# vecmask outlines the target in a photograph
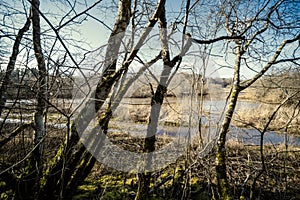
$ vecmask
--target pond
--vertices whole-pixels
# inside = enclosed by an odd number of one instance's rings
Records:
[[[227,140],[234,141],[248,145],[260,145],[261,135],[259,131],[251,129],[242,128],[231,126],[228,135]],[[271,132],[264,133],[264,144],[270,144],[274,145],[285,144],[285,140],[289,146],[291,145],[300,147],[300,137],[298,136],[288,135],[284,133]],[[191,138],[199,134],[198,128],[194,127],[195,128],[181,127],[176,127],[158,126],[157,135],[163,136],[167,136],[176,138],[180,137],[182,138],[186,138],[190,132]],[[138,137],[142,137],[142,138],[146,137],[147,129],[147,124],[138,124],[123,122],[118,122],[118,127],[115,127],[109,130],[109,132],[119,132],[126,133],[133,136]],[[217,138],[217,129],[212,127],[202,127],[202,136],[204,143],[208,143],[212,140]]]
[[[247,144],[252,145],[260,145],[261,133],[257,130],[253,129],[241,128],[233,126],[230,126],[230,131],[228,135],[228,139]],[[264,134],[264,144],[271,144],[275,145],[287,143],[287,144],[296,146],[300,146],[300,136],[287,135],[286,133],[280,133],[273,131],[269,131]],[[218,122],[222,120],[221,112],[222,113],[226,105],[225,101],[220,100],[218,101],[204,101],[204,108],[210,110],[210,112],[209,122],[206,116],[202,116],[202,124],[207,125],[208,123],[213,124],[218,124]],[[251,110],[256,108],[261,104],[247,101],[239,101],[236,107],[235,111],[242,111],[251,112]],[[217,130],[210,130],[210,133],[215,133]]]
[[[231,127],[231,131],[229,135],[229,139],[230,139],[243,143],[251,145],[260,145],[261,135],[261,134],[258,130],[241,128],[233,127]],[[300,144],[300,137],[286,134],[287,133],[279,133],[271,131],[265,133],[263,139],[264,140],[264,144],[278,145],[287,143],[289,145],[298,146],[299,148]]]
[[[217,137],[216,134],[219,131],[215,129],[216,125],[220,125],[219,122],[222,121],[222,117],[221,113],[223,113],[226,102],[223,100],[217,100],[209,101],[205,100],[203,105],[205,110],[209,112],[209,116],[202,116],[201,119],[203,127],[202,130],[202,135],[203,139],[207,142]],[[251,145],[260,145],[260,132],[256,130],[243,128],[239,128],[231,125],[229,134],[227,139]],[[110,131],[120,131],[125,132],[131,135],[142,137],[146,137],[147,128],[147,124],[140,124],[121,121],[113,122],[112,121],[113,127]],[[275,144],[273,145],[288,143],[289,145],[300,146],[300,137],[297,136],[287,135],[284,133],[270,132],[264,133],[264,144]],[[173,137],[186,137],[190,132],[192,136],[199,134],[197,126],[190,128],[185,126],[177,127],[159,126],[157,130],[157,135],[165,135]],[[250,110],[259,106],[259,104],[252,102],[242,101],[237,104],[236,110]],[[16,118],[12,119],[7,118],[5,123],[27,123],[30,121],[22,119],[22,121]],[[66,128],[66,124],[54,123],[56,124],[48,124],[51,126],[60,129]],[[0,117],[0,124],[3,123],[4,119]],[[33,103],[30,101],[25,101],[25,103]]]

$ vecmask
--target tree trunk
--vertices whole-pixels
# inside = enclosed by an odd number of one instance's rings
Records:
[[[232,198],[226,172],[226,148],[225,146],[226,142],[226,138],[234,112],[237,103],[239,92],[241,91],[240,82],[240,73],[241,59],[242,53],[241,46],[237,41],[236,44],[236,58],[234,70],[234,76],[232,89],[229,101],[229,104],[225,114],[225,117],[223,121],[218,140],[217,144],[216,163],[216,169],[218,189],[219,198],[222,199],[227,200],[232,199]]]
[[[40,181],[41,175],[43,171],[43,147],[43,142],[45,134],[44,118],[45,104],[46,106],[45,100],[47,97],[47,92],[46,77],[47,73],[43,54],[41,44],[41,38],[39,11],[38,12],[40,2],[37,0],[33,0],[31,7],[31,16],[33,27],[33,43],[35,55],[37,61],[38,71],[39,72],[37,84],[38,86],[36,111],[34,115],[34,127],[35,131],[34,136],[34,145],[32,153],[28,160],[27,168],[20,181],[20,190],[16,190],[16,197],[24,199],[36,198],[40,188]]]
[[[232,91],[232,93],[230,97],[230,102],[226,111],[225,118],[223,122],[218,141],[217,145],[216,162],[216,172],[217,176],[218,192],[220,199],[228,200],[231,199],[230,190],[227,178],[226,169],[226,147],[225,147],[227,131],[228,133],[229,129],[229,128],[234,111],[235,107],[236,107],[239,90],[238,88],[234,87]]]
[[[34,129],[35,127],[34,145],[38,147],[33,151],[36,167],[37,165],[40,170],[42,163],[43,143],[42,141],[45,134],[44,119],[43,121],[46,103],[47,95],[47,82],[46,80],[47,76],[47,72],[41,45],[41,37],[40,39],[41,33],[40,28],[39,7],[40,3],[39,0],[32,0],[32,12],[33,34],[33,42],[35,54],[38,66],[38,85],[37,100],[36,111],[34,117]]]
[[[130,13],[131,4],[131,0],[120,0],[119,2],[118,15],[112,32],[109,39],[107,49],[104,68],[102,77],[99,81],[95,92],[91,95],[93,100],[89,100],[86,104],[84,109],[80,113],[77,118],[73,123],[71,127],[70,137],[66,137],[64,145],[62,145],[46,174],[44,181],[42,196],[47,197],[51,196],[55,198],[60,194],[61,197],[68,196],[73,195],[67,193],[74,192],[80,182],[72,179],[79,176],[79,172],[85,172],[80,175],[80,180],[83,180],[89,173],[95,162],[95,158],[92,158],[83,144],[79,144],[79,133],[83,131],[103,105],[109,94],[116,80],[116,78],[112,76],[116,70],[116,66],[119,50],[131,17],[131,11]],[[69,183],[73,188],[67,189]],[[76,124],[80,124],[80,127],[76,127]],[[103,125],[99,122],[100,126]]]
[[[2,81],[2,84],[0,90],[0,117],[2,114],[2,112],[5,106],[6,101],[7,97],[7,90],[9,83],[10,78],[12,73],[14,70],[17,57],[19,53],[19,47],[21,43],[22,38],[25,32],[28,31],[31,23],[30,18],[27,18],[25,25],[20,29],[14,42],[14,43],[11,56],[8,63],[4,77]]]
[[[162,56],[164,66],[160,78],[159,84],[151,100],[151,109],[149,119],[149,123],[147,129],[147,133],[146,137],[144,141],[144,152],[148,153],[155,152],[155,144],[158,121],[160,112],[164,99],[165,94],[167,93],[167,89],[168,85],[176,72],[176,69],[172,77],[171,74],[172,69],[177,63],[177,70],[181,62],[182,58],[187,52],[191,46],[192,42],[190,36],[186,37],[187,41],[185,45],[183,45],[181,52],[171,60],[169,50],[168,44],[167,27],[167,23],[165,11],[165,7],[163,7],[161,14],[159,17],[159,25],[161,48],[161,58]],[[150,168],[153,163],[152,158],[150,153],[147,157],[143,164],[145,172],[138,174],[138,188],[135,200],[144,199],[149,198],[150,185],[151,179],[151,172],[146,170]]]
[[[145,168],[145,173],[139,173],[138,176],[139,177],[138,188],[137,194],[135,200],[148,198],[149,194],[151,178],[151,173],[152,172],[148,171],[153,163],[152,156],[150,153],[155,151],[155,147],[156,135],[158,123],[159,116],[162,104],[163,104],[165,94],[167,93],[167,84],[170,77],[172,68],[175,66],[176,62],[172,63],[170,60],[170,56],[168,44],[167,29],[167,23],[165,9],[164,7],[159,19],[159,26],[161,46],[161,56],[163,60],[164,65],[163,70],[160,77],[160,81],[158,86],[151,100],[151,108],[147,130],[147,134],[144,143],[144,149],[143,147],[144,152],[148,153],[144,164]]]
[[[68,165],[64,168],[68,170],[68,180],[64,180],[65,184],[67,182],[73,187],[77,187],[78,181],[73,181],[71,180],[75,175],[77,178],[76,169],[79,165],[79,164],[83,159],[88,160],[84,165],[80,165],[84,172],[84,174],[89,174],[88,170],[92,167],[95,161],[94,158],[87,159],[90,155],[84,156],[86,150],[83,144],[78,144],[79,140],[78,132],[83,131],[88,124],[95,115],[90,113],[99,110],[103,105],[109,94],[112,87],[121,75],[123,71],[127,69],[143,44],[152,27],[154,26],[165,2],[165,0],[160,0],[154,14],[149,21],[147,27],[135,46],[130,53],[128,57],[124,62],[120,70],[116,71],[116,61],[119,49],[115,47],[120,47],[121,41],[120,35],[121,37],[125,36],[120,29],[122,29],[124,33],[130,19],[130,0],[120,1],[119,6],[125,6],[123,7],[119,7],[119,11],[118,18],[115,24],[115,28],[111,34],[107,50],[110,51],[114,50],[116,52],[110,52],[106,54],[107,57],[102,77],[97,86],[95,93],[91,95],[92,99],[87,102],[84,109],[81,112],[73,124],[71,128],[70,138],[66,137],[65,144],[61,147],[46,173],[46,174],[42,182],[44,183],[42,193],[44,197],[57,197],[58,192],[69,196],[72,194],[66,194],[64,191],[56,191],[61,188],[61,181],[60,183],[64,163]],[[118,37],[115,41],[111,40],[113,36]],[[120,15],[120,9],[123,12],[124,16]],[[76,124],[80,124],[80,127],[76,127]],[[77,132],[76,128],[82,129]],[[126,20],[127,25],[123,26]],[[97,101],[94,101],[94,96]],[[100,121],[99,124],[101,126]]]

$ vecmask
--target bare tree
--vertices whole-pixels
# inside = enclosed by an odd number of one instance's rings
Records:
[[[43,172],[43,155],[45,131],[44,117],[44,113],[46,108],[47,92],[47,80],[46,82],[47,73],[46,66],[44,58],[44,54],[42,50],[41,41],[41,33],[39,11],[39,0],[33,0],[31,8],[31,16],[33,28],[33,43],[35,55],[38,67],[38,79],[37,83],[38,85],[36,110],[34,116],[34,128],[35,132],[34,137],[34,145],[32,155],[29,160],[27,175],[24,174],[24,180],[30,180],[25,182],[23,189],[27,190],[27,194],[36,194],[33,196],[36,196],[39,189],[39,182]],[[18,194],[21,196],[23,194]]]
[[[236,107],[241,93],[261,79],[274,67],[284,68],[287,62],[298,66],[299,54],[299,20],[291,17],[296,11],[289,1],[264,1],[263,4],[251,1],[181,1],[182,5],[175,6],[175,12],[169,10],[173,1],[160,0],[156,2],[145,0],[96,1],[92,3],[85,1],[61,1],[41,2],[36,0],[17,2],[1,2],[0,14],[3,19],[0,23],[0,37],[1,41],[0,58],[1,74],[0,130],[1,134],[0,187],[15,198],[25,199],[36,198],[71,199],[94,169],[100,166],[109,172],[121,174],[126,186],[126,177],[131,177],[130,189],[135,193],[133,198],[138,199],[150,198],[161,191],[162,198],[185,199],[193,198],[194,192],[201,195],[205,194],[208,198],[231,199],[237,196],[245,197],[252,191],[251,198],[255,198],[254,193],[268,166],[263,144],[265,134],[279,109],[290,101],[299,102],[289,94],[297,91],[291,89],[286,100],[275,110],[269,121],[261,128],[255,127],[261,132],[260,162],[253,169],[248,163],[249,175],[242,174],[239,180],[245,178],[242,186],[232,183],[233,178],[228,174],[237,168],[231,165],[233,158],[227,158],[227,140],[236,111]],[[209,117],[210,111],[205,110],[205,99],[204,94],[206,78],[215,57],[233,71],[233,79],[227,107],[220,127],[208,127],[208,131],[216,130],[217,139],[207,140],[210,136],[205,134],[210,122],[202,126]],[[152,172],[150,169],[157,164],[155,158],[151,153],[156,152],[172,138],[159,136],[161,124],[167,130],[171,123],[174,129],[181,125],[180,120],[184,121],[184,129],[189,141],[182,157],[178,156],[167,168]],[[82,29],[92,21],[104,28],[107,33],[107,44],[100,46],[86,43],[80,36]],[[129,153],[132,149],[145,156],[143,162],[137,163],[130,157],[122,159],[105,142],[108,137],[118,144],[122,141]],[[133,117],[145,131],[145,138],[141,139],[127,134],[135,124],[122,119]],[[187,113],[183,114],[168,101],[176,96],[173,91],[183,89],[177,98],[184,96],[189,99],[180,105]],[[137,95],[140,89],[145,93],[141,109],[137,109],[140,101],[130,97],[132,89]],[[98,198],[106,193],[106,188],[100,184],[95,192]],[[131,166],[123,173],[108,169],[124,170],[113,166],[127,165]],[[172,114],[176,120],[163,121]],[[56,8],[47,12],[48,4]],[[246,171],[245,166],[240,166],[239,171]],[[105,37],[99,32],[98,41]],[[165,105],[173,112],[165,112]],[[197,143],[192,139],[195,134],[198,138]],[[103,157],[101,150],[108,148]],[[183,85],[185,78],[190,85]],[[194,191],[205,187],[206,191]],[[275,79],[274,83],[277,88],[279,83]],[[289,120],[284,127],[288,130]],[[141,83],[144,87],[136,89]],[[111,167],[109,160],[115,163]],[[253,178],[252,190],[250,183]],[[232,190],[237,186],[238,190]]]
[[[279,13],[281,9],[287,9],[288,6],[283,1],[279,1],[272,3],[268,1],[261,5],[248,3],[226,1],[224,4],[224,14],[226,21],[225,27],[228,33],[232,36],[240,36],[246,39],[237,39],[233,41],[234,45],[234,51],[235,58],[233,83],[231,87],[231,92],[229,102],[221,128],[217,145],[216,164],[216,170],[218,183],[219,195],[221,199],[232,199],[231,190],[228,183],[226,171],[226,138],[238,99],[239,93],[250,86],[266,73],[272,66],[281,62],[288,61],[285,59],[280,59],[281,52],[285,51],[285,47],[292,43],[297,42],[300,38],[299,32],[295,30],[274,39],[277,45],[277,49],[274,49],[267,53],[270,57],[268,61],[264,61],[262,58],[261,52],[255,49],[257,45],[255,42],[257,42],[264,47],[269,43],[265,40],[261,41],[261,38],[268,37],[263,34],[271,34],[266,31],[272,29],[274,34],[281,32],[276,25],[276,23],[285,22],[285,25],[296,22],[286,22],[283,16],[279,15],[274,17],[275,13]],[[251,78],[241,82],[242,65],[249,67],[249,62],[255,60],[261,62],[262,68]],[[241,14],[238,9],[249,7],[249,12],[245,12],[245,16]],[[299,58],[294,54],[289,54],[289,59],[296,60]],[[252,51],[259,55],[257,56],[252,56]],[[256,12],[252,13],[251,9],[255,8]],[[246,16],[246,20],[242,18]],[[255,70],[255,69],[251,67],[249,68]],[[265,23],[261,23],[262,20]]]

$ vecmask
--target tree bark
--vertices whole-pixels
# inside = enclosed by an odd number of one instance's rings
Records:
[[[19,30],[15,40],[14,43],[11,56],[9,60],[9,62],[6,69],[5,75],[2,81],[2,84],[0,90],[0,117],[2,114],[2,112],[5,106],[6,101],[7,97],[7,90],[9,83],[10,77],[12,73],[14,70],[17,57],[19,53],[19,47],[21,43],[24,33],[28,31],[31,23],[30,18],[27,18],[25,25]]]
[[[43,192],[44,196],[51,197],[55,197],[58,193],[57,189],[61,187],[60,179],[63,166],[65,160],[67,165],[65,168],[69,171],[67,176],[72,178],[76,170],[76,166],[80,163],[82,159],[88,158],[84,156],[86,150],[83,144],[79,144],[79,137],[77,129],[78,128],[84,129],[91,120],[90,111],[98,111],[103,105],[109,94],[112,87],[122,74],[122,72],[128,68],[144,42],[151,29],[155,24],[165,2],[165,0],[159,0],[158,5],[145,30],[135,46],[131,51],[127,58],[123,63],[121,68],[116,72],[116,61],[119,50],[115,47],[121,45],[121,40],[119,37],[115,42],[110,39],[109,46],[112,48],[107,48],[107,51],[116,50],[116,51],[105,54],[107,56],[102,78],[98,83],[95,93],[91,95],[92,99],[88,101],[85,107],[81,112],[71,127],[71,131],[69,140],[66,139],[65,144],[61,147],[52,163],[47,171],[45,176],[42,182],[44,183]],[[118,33],[118,37],[122,36],[122,32],[118,28],[126,28],[124,25],[124,18],[122,19],[117,19],[114,30],[117,32],[111,34],[111,38]],[[85,162],[87,167],[81,166],[81,168],[84,168],[85,174],[88,174],[86,170],[90,169],[94,162],[91,158],[89,162]],[[123,10],[130,8],[130,0],[120,1],[119,5],[126,5]],[[73,185],[76,181],[72,182],[70,179],[65,181]],[[81,124],[81,127],[76,127],[76,120],[77,124]],[[130,17],[128,12],[128,17]],[[100,121],[99,124],[101,126]]]
[[[39,0],[32,0],[31,13],[32,17],[33,31],[33,41],[34,51],[37,63],[38,69],[38,78],[37,85],[38,85],[36,110],[34,116],[34,127],[35,131],[34,136],[34,149],[30,158],[28,168],[28,172],[27,172],[30,177],[35,177],[35,181],[34,184],[28,184],[28,191],[33,190],[33,194],[37,195],[40,188],[40,178],[42,177],[43,167],[43,152],[44,146],[43,142],[45,134],[44,115],[46,105],[47,93],[47,82],[46,80],[47,76],[47,72],[43,53],[41,43],[41,33],[39,11],[39,7],[40,3]]]
[[[226,172],[226,148],[225,146],[226,142],[226,138],[234,112],[237,103],[239,92],[241,91],[240,84],[240,71],[242,52],[241,48],[242,48],[240,43],[236,41],[236,58],[234,70],[234,76],[232,89],[229,102],[228,108],[227,108],[220,132],[217,144],[216,163],[216,170],[218,190],[219,198],[222,199],[227,200],[232,199],[232,198]]]
[[[161,74],[159,84],[156,90],[151,99],[151,108],[147,130],[147,134],[144,142],[144,146],[143,151],[147,153],[155,152],[155,145],[158,122],[160,112],[164,99],[165,95],[167,92],[167,87],[170,82],[172,78],[171,73],[173,67],[178,63],[178,67],[181,62],[182,56],[184,56],[189,49],[191,45],[191,41],[189,36],[187,43],[183,47],[181,53],[177,56],[175,56],[171,61],[169,51],[167,31],[167,22],[165,10],[165,7],[163,7],[161,15],[159,17],[159,27],[161,47],[161,56],[163,60],[163,70]],[[145,173],[138,173],[138,188],[135,200],[144,199],[149,198],[150,185],[151,179],[151,172],[146,170],[151,167],[153,161],[151,154],[148,154],[145,161],[143,164],[145,168]]]
[[[161,46],[161,55],[164,64],[163,71],[160,78],[160,82],[157,88],[155,93],[151,99],[151,108],[147,130],[147,134],[144,143],[144,149],[143,147],[144,152],[148,153],[154,152],[155,148],[155,144],[158,121],[161,108],[163,103],[164,97],[167,91],[167,82],[171,73],[170,58],[167,37],[167,30],[166,23],[165,9],[164,7],[161,14],[159,17],[159,26]],[[149,196],[151,176],[151,172],[147,171],[152,164],[152,158],[151,154],[148,154],[144,164],[146,172],[137,174],[139,178],[138,189],[137,194],[135,199],[147,199]]]
[[[47,73],[43,53],[41,45],[41,32],[40,28],[39,7],[40,3],[39,0],[32,0],[31,5],[31,17],[33,28],[33,46],[38,68],[38,78],[37,83],[38,87],[37,96],[37,104],[35,110],[33,126],[35,131],[34,136],[34,144],[32,153],[28,160],[26,171],[22,175],[19,185],[18,189],[15,194],[17,198],[25,199],[29,199],[36,198],[40,189],[40,180],[42,176],[43,170],[43,149],[44,147],[43,142],[45,134],[44,115],[45,108],[46,104],[47,92],[47,83],[46,81]]]
[[[131,0],[119,0],[118,15],[112,32],[109,38],[105,60],[105,63],[102,77],[99,81],[95,92],[91,95],[94,100],[90,100],[86,103],[85,108],[81,111],[76,120],[72,123],[70,137],[66,137],[64,145],[61,147],[53,161],[44,178],[43,195],[45,197],[54,196],[60,194],[62,197],[67,196],[73,195],[67,193],[74,192],[80,182],[77,180],[73,180],[74,177],[78,178],[80,172],[85,172],[79,176],[82,181],[88,174],[95,162],[95,158],[91,158],[90,154],[86,149],[83,144],[79,144],[79,137],[78,133],[84,130],[95,115],[103,105],[109,94],[116,80],[112,76],[116,70],[116,65],[121,44],[131,17]],[[69,184],[74,188],[68,189],[67,188]],[[80,127],[76,127],[76,124],[80,124]],[[80,170],[77,170],[78,166]],[[100,126],[102,125],[99,121]],[[77,130],[79,128],[82,130]]]
[[[42,158],[43,146],[42,141],[45,134],[44,119],[43,121],[46,103],[47,95],[47,72],[45,62],[41,45],[41,37],[40,22],[39,11],[38,11],[40,3],[39,0],[32,0],[32,12],[33,34],[33,43],[35,55],[37,62],[39,75],[38,73],[38,83],[37,102],[36,111],[34,117],[35,136],[34,140],[34,144],[40,146],[33,152],[38,168],[40,168],[42,163],[41,162]]]

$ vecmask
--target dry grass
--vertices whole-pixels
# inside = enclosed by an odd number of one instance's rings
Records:
[[[276,199],[284,199],[299,198],[299,194],[297,193],[300,180],[300,166],[299,164],[300,148],[292,147],[287,148],[283,145],[275,146],[269,145],[265,145],[263,150],[266,170],[263,173],[258,179],[254,192],[255,196],[259,196],[263,199],[267,199],[271,198]],[[240,189],[243,188],[249,190],[245,193],[247,197],[253,181],[262,168],[261,156],[259,147],[251,146],[246,146],[242,144],[232,143],[228,143],[228,176],[231,184]]]
[[[199,158],[199,153],[200,149],[195,148],[191,148],[190,156],[188,159],[184,156],[180,157],[177,162],[170,165],[166,168],[153,173],[153,178],[151,186],[155,185],[169,175],[173,175],[174,178],[155,191],[153,199],[179,199],[184,192],[190,193],[190,199],[204,199],[211,198],[217,194],[216,188],[215,165],[214,149],[204,157]],[[300,148],[292,147],[287,148],[283,145],[277,146],[264,146],[264,156],[266,169],[258,179],[254,189],[254,197],[260,199],[274,199],[272,200],[297,199],[300,197],[298,191],[298,186],[300,182]],[[235,142],[227,142],[227,156],[228,160],[227,165],[229,182],[235,199],[239,199],[242,192],[245,197],[249,198],[251,187],[255,178],[260,172],[262,168],[260,149],[258,146],[249,146]],[[90,191],[90,198],[97,196],[103,199],[129,199],[134,198],[138,183],[135,174],[130,173],[118,172],[112,169],[106,168],[99,163],[95,167],[85,183],[97,188]],[[195,143],[194,146],[200,146]],[[124,141],[116,138],[119,141]]]
[[[108,133],[108,137],[112,143],[117,145],[123,149],[133,152],[143,152],[144,141],[145,139],[141,137],[137,137],[124,133],[119,133],[111,132],[113,133]],[[162,147],[166,144],[172,141],[172,138],[165,136],[157,136],[156,139],[155,148],[158,149]]]
[[[195,139],[195,142],[190,149],[190,153],[188,159],[184,156],[180,157],[178,161],[172,164],[165,169],[157,171],[153,174],[153,185],[157,184],[161,180],[169,175],[174,175],[175,178],[156,190],[154,195],[156,199],[175,199],[181,195],[183,191],[191,191],[191,199],[198,199],[207,198],[216,193],[215,162],[214,149],[205,156],[199,157],[200,146]],[[266,170],[258,179],[255,189],[255,196],[264,199],[295,199],[299,198],[298,187],[300,180],[300,148],[290,146],[287,148],[283,145],[276,146],[266,145],[264,151]],[[101,196],[105,199],[129,199],[134,196],[137,188],[137,182],[136,175],[131,173],[116,172],[115,170],[104,167],[101,163],[97,163],[89,177],[78,190],[81,199],[83,194],[89,199]],[[254,179],[260,171],[262,167],[260,151],[258,146],[249,146],[235,142],[227,142],[227,156],[228,160],[227,164],[229,182],[235,197],[239,196],[242,190],[246,191],[244,196],[248,197],[250,189]],[[112,132],[107,135],[113,143],[125,149],[136,152],[142,151],[143,142],[143,138],[134,137],[124,133],[118,133]],[[19,138],[1,148],[2,162],[13,163],[22,157],[21,152],[25,149],[15,149],[25,142]],[[62,132],[53,129],[46,139],[46,160],[50,159],[54,154],[63,137]],[[165,136],[157,138],[156,148],[160,148],[171,140]],[[29,149],[32,141],[30,138],[32,129],[24,133],[27,137],[24,148]],[[186,180],[188,184],[185,186]]]
[[[237,111],[234,116],[233,124],[237,126],[251,128],[255,127],[261,130],[266,126],[277,106],[276,104],[261,104],[260,106],[254,109],[250,110],[245,110]],[[300,135],[300,129],[299,131],[300,123],[300,111],[299,107],[291,106],[282,106],[279,110],[270,124],[268,130],[284,132],[291,134]]]
[[[121,102],[119,106],[115,112],[114,110],[114,120],[119,121],[127,122],[140,123],[147,124],[149,119],[151,108],[150,104],[151,100],[150,98],[124,98]],[[178,126],[183,124],[181,123],[187,123],[188,119],[188,100],[178,99],[174,97],[166,97],[161,109],[159,117],[159,124],[169,126]]]
[[[20,161],[25,161],[24,159],[27,155],[32,150],[33,146],[33,137],[34,129],[30,127],[26,129],[19,134],[12,140],[0,148],[0,152],[1,156],[0,159],[0,163],[7,165],[7,166],[12,165]],[[47,134],[45,138],[44,145],[45,160],[49,160],[55,156],[55,154],[63,140],[65,134],[64,130],[49,127],[47,130]],[[11,130],[17,126],[10,124],[5,127],[7,131]],[[26,164],[26,162],[22,162],[21,166],[17,166],[16,169]]]

